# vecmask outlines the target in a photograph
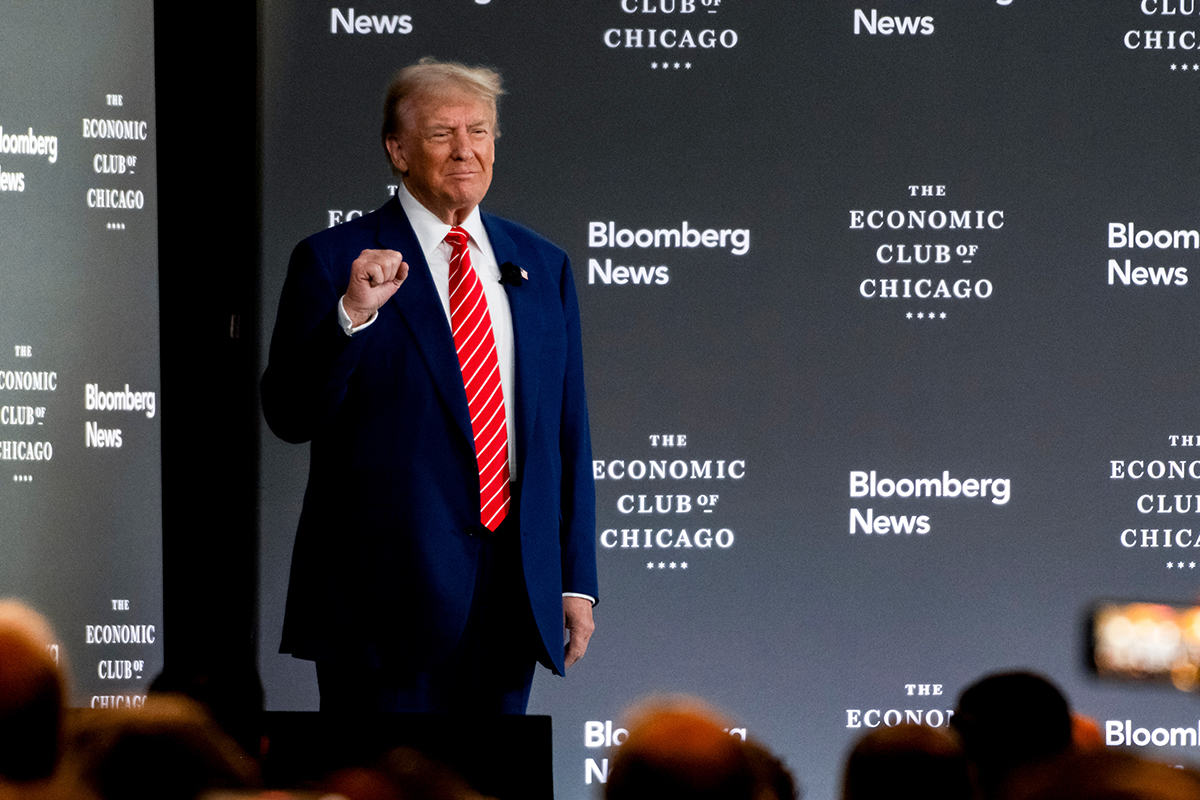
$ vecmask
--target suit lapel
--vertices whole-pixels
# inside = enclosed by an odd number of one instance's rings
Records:
[[[535,420],[540,383],[539,379],[544,319],[537,302],[537,293],[529,287],[503,283],[511,309],[514,338],[515,379],[518,469],[523,473],[525,456]],[[534,265],[520,263],[516,245],[491,215],[484,212],[481,217],[498,264],[510,262],[532,270]],[[540,276],[531,271],[529,280],[536,280]]]
[[[426,260],[413,230],[397,199],[393,199],[382,208],[377,239],[382,247],[399,251],[409,266],[409,274],[398,290],[388,302],[397,309],[419,348],[436,388],[473,451],[474,443],[464,385],[450,327]]]

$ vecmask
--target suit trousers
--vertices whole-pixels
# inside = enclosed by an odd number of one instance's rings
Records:
[[[495,532],[482,534],[475,588],[467,623],[458,645],[446,661],[426,671],[385,666],[378,668],[327,660],[316,662],[321,711],[489,714],[525,714],[536,663],[544,658],[544,649],[534,623],[521,563],[518,515],[515,504]]]

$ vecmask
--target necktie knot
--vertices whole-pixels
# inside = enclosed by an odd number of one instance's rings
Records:
[[[455,225],[446,236],[443,240],[450,244],[455,254],[466,248],[467,243],[469,239],[469,234],[461,227]]]

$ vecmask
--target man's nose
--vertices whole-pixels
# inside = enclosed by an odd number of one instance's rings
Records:
[[[470,137],[466,131],[458,131],[453,135],[452,142],[452,157],[463,160],[468,159],[473,156],[473,151],[470,146]]]

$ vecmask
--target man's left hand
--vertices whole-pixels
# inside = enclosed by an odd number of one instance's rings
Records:
[[[569,633],[569,640],[565,647],[565,666],[569,668],[584,655],[595,627],[592,610],[592,604],[589,599],[567,596],[563,598],[564,626]]]

